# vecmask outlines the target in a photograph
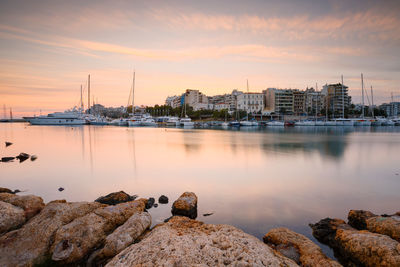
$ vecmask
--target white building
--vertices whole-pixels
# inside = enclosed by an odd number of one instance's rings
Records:
[[[237,105],[237,109],[246,111],[248,113],[254,114],[262,111],[264,107],[264,94],[262,93],[255,93],[251,92],[245,93],[239,91],[235,91],[237,92],[236,97]]]
[[[209,109],[208,97],[202,93],[198,90],[187,89],[184,95],[185,99],[184,100],[185,103],[190,106],[193,107],[193,110],[200,110]]]

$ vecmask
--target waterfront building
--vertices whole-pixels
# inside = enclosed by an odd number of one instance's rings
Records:
[[[295,89],[294,91],[293,89],[293,110],[294,114],[298,115],[302,114],[306,112],[305,105],[305,93],[306,92]]]
[[[177,108],[182,106],[184,101],[184,95],[179,95],[181,96],[171,96],[167,97],[166,102],[165,100],[165,105],[170,106],[173,108]]]
[[[208,97],[199,91],[200,90],[187,89],[184,95],[185,101],[186,104],[192,107],[194,111],[200,110],[209,109]]]
[[[248,113],[254,114],[262,111],[264,107],[264,95],[261,93],[248,92],[244,93],[240,91],[237,91],[236,97],[237,105],[237,109],[246,111]]]
[[[307,88],[305,91],[305,112],[310,115],[311,114],[320,114],[324,104],[324,100],[321,91],[317,91],[313,88]]]
[[[298,90],[288,89],[283,89],[269,88],[266,90],[264,90],[265,106],[263,113],[269,114],[272,113],[294,113],[294,91],[296,91],[295,95],[296,94]],[[295,99],[298,100],[298,97]],[[299,106],[299,103],[296,104]]]
[[[351,98],[348,94],[348,87],[339,83],[335,84],[329,84],[324,85],[322,90],[322,94],[324,97],[324,108],[329,110],[334,113],[341,114],[339,115],[344,116],[343,111],[344,109],[348,109],[350,106],[351,102]]]
[[[392,102],[388,103],[385,103],[379,106],[379,109],[384,110],[387,116],[390,117],[396,117],[400,115],[400,102]]]

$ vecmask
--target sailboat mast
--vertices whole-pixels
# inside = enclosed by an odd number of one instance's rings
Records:
[[[250,102],[249,97],[250,96],[249,93],[249,88],[248,79],[246,80],[247,82],[247,88],[248,102],[248,106]],[[249,106],[246,107],[248,107],[246,111],[247,117],[247,122],[248,120],[248,112]]]
[[[363,75],[361,72],[362,91],[362,118],[364,118],[364,86],[363,79]]]
[[[317,82],[316,85],[316,106],[315,115],[315,119],[317,118],[318,114],[319,102],[318,87]]]
[[[90,73],[88,76],[88,111],[89,115],[91,113],[90,110]]]
[[[345,104],[344,97],[344,90],[343,79],[343,75],[341,75],[341,80],[342,86],[341,84],[342,90],[342,118],[344,118],[344,109],[345,111],[344,106],[344,102]]]
[[[133,77],[132,92],[132,112],[133,116],[135,112],[134,103],[134,99],[135,83],[135,72],[134,70]]]
[[[83,111],[83,97],[82,92],[83,94],[82,86],[81,84],[80,91],[80,99],[81,97],[80,102],[81,102],[80,105],[81,106],[80,109],[81,114]]]
[[[373,90],[371,85],[371,94],[372,108],[372,113],[373,119],[375,117],[374,114],[374,105],[373,94]]]

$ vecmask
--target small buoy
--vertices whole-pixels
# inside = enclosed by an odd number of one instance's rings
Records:
[[[61,187],[57,190],[61,192],[62,191],[64,191],[64,188]]]

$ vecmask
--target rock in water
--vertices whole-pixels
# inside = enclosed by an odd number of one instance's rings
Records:
[[[36,155],[32,155],[31,157],[31,161],[35,161],[38,157]]]
[[[365,231],[359,231],[346,224],[343,220],[326,218],[311,226],[313,230],[313,235],[321,242],[327,244],[334,249],[336,257],[346,266],[400,266],[400,244],[396,241],[387,236]]]
[[[149,209],[152,207],[153,207],[154,203],[155,203],[155,199],[151,197],[150,197],[147,202],[146,205],[147,206],[144,208]]]
[[[63,187],[59,187],[58,190],[59,191],[61,192],[65,190]]]
[[[51,244],[54,239],[55,232],[62,226],[69,223],[76,218],[80,217],[102,206],[102,204],[98,203],[79,202],[75,203],[67,203],[65,201],[53,201],[46,205],[41,212],[30,220],[19,229],[6,233],[0,237],[0,266],[4,267],[25,266],[31,266],[43,263],[47,258]]]
[[[21,163],[28,159],[30,156],[29,154],[25,153],[21,153],[17,156],[16,157],[20,162]]]
[[[57,261],[63,264],[73,263],[81,260],[92,250],[97,247],[102,246],[108,234],[112,232],[117,227],[126,222],[132,215],[145,209],[146,199],[140,199],[135,201],[99,208],[88,214],[78,218],[58,229],[54,237],[54,242],[51,248],[52,260]]]
[[[9,231],[13,229],[15,229],[22,225],[25,221],[24,211],[20,208],[8,203],[1,201],[0,202],[0,235]]]
[[[106,265],[107,267],[138,266],[222,266],[226,265],[233,266],[299,266],[291,260],[277,254],[269,247],[256,238],[232,226],[226,225],[217,225],[207,224],[184,217],[179,216],[175,216],[168,222],[156,227],[142,240],[139,243],[131,245],[116,256]]]
[[[359,230],[367,230],[371,232],[382,234],[386,235],[400,242],[400,221],[396,217],[398,216],[379,216],[372,213],[368,211],[358,210],[350,210],[348,217],[349,225]]]
[[[95,201],[103,204],[114,205],[121,203],[132,201],[137,197],[135,197],[131,196],[126,193],[123,191],[118,191],[120,192],[115,192],[108,194],[108,195],[97,198]]]
[[[28,220],[40,212],[44,207],[45,206],[42,198],[37,196],[31,195],[20,196],[18,195],[6,193],[0,193],[0,201],[2,201],[6,202],[23,209],[26,220]]]
[[[151,215],[147,212],[139,212],[132,215],[124,224],[120,226],[111,234],[107,236],[104,247],[101,251],[100,255],[107,258],[112,257],[116,255],[124,249],[130,245],[147,229],[151,226]]]
[[[6,147],[10,146],[14,143],[10,142],[7,142],[6,140],[5,145]]]
[[[7,162],[12,161],[16,158],[14,157],[2,157],[1,160],[3,162]]]
[[[185,192],[173,203],[172,207],[172,211],[171,211],[173,215],[177,215],[189,217],[189,218],[194,219],[197,217],[197,196],[192,192]]]
[[[315,267],[321,266],[334,267],[338,267],[342,265],[335,261],[329,258],[322,252],[321,248],[305,236],[292,231],[286,228],[277,228],[271,230],[265,235],[263,239],[266,244],[270,245],[279,252],[287,257],[292,259],[302,266]],[[290,256],[294,254],[294,257]]]
[[[164,195],[161,195],[158,200],[159,203],[162,204],[167,204],[169,201],[168,197]]]

